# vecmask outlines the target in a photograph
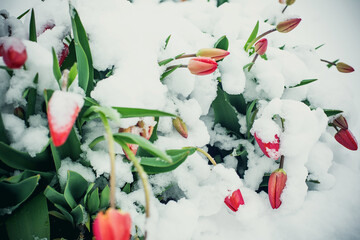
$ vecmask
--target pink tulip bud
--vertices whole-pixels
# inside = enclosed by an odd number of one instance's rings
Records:
[[[255,43],[254,49],[255,47],[255,52],[261,56],[262,55],[264,55],[267,49],[268,42],[266,38],[264,38]]]
[[[5,63],[8,68],[15,69],[19,68],[24,65],[24,64],[27,59],[27,54],[25,46],[22,42],[22,41],[18,39],[13,37],[8,37],[10,38],[5,38],[0,45],[2,45],[2,47],[0,47],[0,51],[3,57],[3,59]]]
[[[301,19],[302,18],[293,18],[280,22],[276,27],[276,29],[278,32],[287,33],[291,31],[300,23]]]
[[[93,232],[96,240],[129,240],[130,238],[131,222],[131,218],[129,214],[113,208],[109,208],[104,214],[101,210],[97,215],[93,223]]]
[[[240,205],[244,205],[244,201],[241,193],[239,189],[238,189],[232,193],[232,194],[228,196],[224,199],[224,203],[233,211],[235,212],[239,210],[238,209]]]
[[[286,5],[290,5],[289,6],[295,3],[295,0],[286,0]]]
[[[275,209],[279,208],[282,202],[281,202],[280,198],[283,190],[286,184],[287,179],[287,175],[285,171],[282,169],[276,169],[270,176],[268,183],[268,194],[270,202],[272,208]]]
[[[188,133],[186,125],[182,120],[181,118],[177,117],[176,118],[172,120],[173,124],[173,125],[178,132],[182,137],[186,138],[188,137]]]
[[[197,57],[208,57],[213,59],[216,61],[218,61],[224,58],[231,53],[227,51],[222,49],[214,48],[202,48],[204,49],[200,49],[196,54]]]
[[[356,139],[350,131],[351,130],[345,129],[341,129],[335,134],[335,138],[337,142],[338,142],[345,147],[350,150],[356,151],[358,148],[357,140]]]
[[[276,135],[274,136],[274,140],[270,142],[264,142],[259,138],[258,137],[256,133],[254,135],[255,139],[258,144],[260,148],[266,156],[275,160],[277,160],[280,156],[279,150],[280,146],[280,141],[278,135]]]
[[[339,72],[346,73],[350,73],[354,71],[354,68],[342,62],[338,62],[336,65],[336,67]]]
[[[58,56],[59,60],[59,66],[61,66],[68,55],[69,53],[69,46],[67,44],[63,43],[63,48],[61,53],[59,57]]]
[[[152,126],[146,125],[144,121],[139,121],[137,124],[137,126],[141,129],[140,136],[141,136],[147,139],[148,140],[149,140],[152,134],[154,127]]]
[[[217,64],[216,61],[210,58],[204,57],[197,57],[189,60],[188,67],[189,71],[193,74],[198,75],[205,75],[213,73],[216,69],[217,68]]]
[[[336,118],[333,122],[334,125],[342,129],[348,129],[348,125],[346,120],[341,114],[340,116]]]

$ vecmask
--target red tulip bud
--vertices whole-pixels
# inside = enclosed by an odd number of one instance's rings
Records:
[[[292,30],[300,23],[301,19],[302,18],[293,18],[280,22],[276,27],[277,31],[284,33],[290,32]]]
[[[0,55],[2,55],[5,63],[8,68],[15,69],[19,68],[24,65],[24,64],[27,59],[27,54],[25,46],[22,42],[22,41],[18,39],[13,37],[11,37],[4,39],[0,45]]]
[[[97,215],[93,223],[93,232],[96,240],[129,240],[130,238],[131,222],[131,218],[129,214],[112,208],[109,208],[104,214],[101,210]]]
[[[69,53],[69,46],[67,44],[63,43],[63,48],[61,53],[59,57],[58,56],[59,60],[59,65],[60,67],[68,55]]]
[[[46,31],[49,30],[53,29],[55,26],[54,22],[51,20],[49,21],[44,25],[41,27],[40,31],[38,31],[37,36],[39,36]]]
[[[264,142],[259,138],[258,137],[256,133],[254,135],[255,139],[258,144],[260,148],[266,156],[275,160],[277,160],[280,156],[279,150],[280,146],[280,141],[278,135],[276,135],[274,136],[274,140],[270,142]]]
[[[339,72],[346,73],[350,73],[354,71],[354,68],[342,62],[338,62],[336,65],[336,67]]]
[[[216,61],[218,61],[224,58],[231,53],[227,51],[222,49],[214,48],[202,48],[204,49],[200,49],[196,54],[197,57],[208,57],[213,59]]]
[[[282,169],[276,169],[270,176],[268,183],[268,194],[270,202],[271,205],[273,209],[275,209],[279,208],[282,202],[281,202],[280,198],[283,190],[286,184],[287,176],[286,172]]]
[[[347,129],[341,129],[335,134],[335,138],[337,142],[338,142],[342,145],[350,150],[356,151],[358,148],[357,140],[356,139],[351,132]]]
[[[224,199],[224,203],[233,211],[235,212],[239,210],[238,209],[240,205],[244,205],[244,201],[241,193],[239,189],[238,189],[232,193],[232,194],[228,196]]]
[[[255,47],[255,52],[261,56],[262,55],[264,55],[267,49],[268,42],[266,38],[264,38],[255,43],[254,49]]]
[[[340,116],[336,118],[333,122],[334,125],[342,129],[348,129],[348,125],[346,120],[341,114]]]
[[[213,73],[216,69],[217,68],[217,64],[216,61],[210,58],[202,57],[197,57],[189,60],[188,67],[189,71],[193,74],[198,75],[205,75]]]
[[[188,133],[186,125],[182,120],[182,119],[178,117],[172,120],[173,124],[173,125],[178,132],[182,137],[186,138],[188,137]]]

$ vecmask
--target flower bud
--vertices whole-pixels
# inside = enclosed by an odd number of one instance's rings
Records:
[[[287,175],[285,171],[282,169],[276,169],[270,176],[268,183],[268,194],[270,202],[272,208],[275,209],[279,208],[282,202],[281,202],[280,198],[283,190],[286,184],[287,179]]]
[[[213,59],[216,61],[218,61],[224,58],[231,53],[227,51],[222,49],[214,48],[202,48],[204,49],[200,49],[196,54],[197,57],[208,57]]]
[[[254,49],[255,47],[255,52],[261,56],[262,55],[264,55],[267,49],[268,42],[266,38],[264,38],[255,43]]]
[[[280,22],[276,27],[276,29],[278,32],[287,33],[294,29],[300,22],[301,20],[301,18],[293,18]]]
[[[280,156],[279,150],[280,146],[280,141],[278,135],[276,135],[274,136],[274,140],[270,142],[264,142],[258,137],[256,133],[254,135],[255,139],[258,144],[260,148],[266,156],[275,160],[277,160]]]
[[[217,68],[217,64],[216,61],[210,58],[204,57],[197,57],[189,60],[188,67],[189,71],[193,74],[198,75],[205,75],[213,73],[216,69]]]
[[[186,138],[188,137],[188,133],[186,125],[182,120],[181,118],[177,117],[176,118],[172,120],[173,124],[173,125],[178,132],[182,137]]]
[[[139,128],[135,126],[131,126],[125,129],[126,128],[119,128],[118,132],[121,133],[130,133],[138,135],[140,134],[139,129]],[[135,156],[137,152],[139,146],[136,144],[132,144],[126,143],[126,144],[133,153]],[[129,158],[125,151],[124,152],[126,156],[128,160]]]
[[[23,108],[22,107],[18,107],[14,109],[14,115],[18,117],[23,120],[25,119],[25,112]]]
[[[58,56],[59,60],[59,66],[61,66],[68,55],[69,53],[69,46],[67,44],[63,43],[63,47],[62,52],[61,51],[59,58]]]
[[[1,53],[2,51],[3,59],[7,67],[13,69],[19,68],[24,65],[25,62],[27,58],[27,54],[25,46],[22,42],[22,41],[18,39],[13,37],[10,37],[3,40],[2,44],[0,43],[2,50],[0,50]]]
[[[348,129],[348,125],[346,120],[341,114],[340,116],[336,118],[333,122],[334,125],[342,129]]]
[[[356,151],[358,148],[357,140],[356,139],[351,132],[347,129],[341,129],[335,134],[335,138],[337,142],[338,142],[345,147],[350,150]]]
[[[286,5],[290,6],[291,5],[295,3],[295,0],[286,0]]]
[[[109,208],[104,214],[101,210],[97,215],[93,223],[93,232],[96,240],[130,240],[131,222],[131,218],[129,214],[113,208]]]
[[[240,205],[244,205],[244,201],[242,195],[240,191],[240,189],[235,190],[232,194],[228,196],[224,199],[224,203],[233,211],[235,212],[239,210],[238,209]]]
[[[285,0],[279,0],[279,3],[284,4],[285,4]]]
[[[141,120],[137,124],[138,127],[141,128],[140,136],[141,136],[147,139],[148,140],[149,140],[152,134],[154,127],[152,126],[146,125],[145,122]]]
[[[336,65],[336,67],[339,72],[346,73],[350,73],[354,71],[354,68],[342,62],[338,62]]]

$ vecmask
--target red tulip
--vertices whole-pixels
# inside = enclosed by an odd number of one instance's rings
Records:
[[[282,169],[276,169],[270,176],[268,183],[268,194],[270,202],[271,205],[273,209],[275,209],[279,208],[282,202],[281,202],[280,198],[283,190],[286,184],[287,176],[286,172]]]
[[[213,59],[216,61],[218,61],[224,58],[231,53],[227,51],[222,49],[214,48],[202,48],[204,49],[200,49],[196,54],[197,57],[208,57]]]
[[[15,69],[19,68],[23,66],[27,59],[27,54],[25,46],[22,42],[22,41],[18,39],[13,37],[9,37],[4,40],[1,45],[0,50],[0,55],[2,54],[4,62],[8,68]]]
[[[262,55],[264,55],[267,49],[268,42],[266,38],[264,38],[255,43],[254,48],[255,48],[255,52],[261,56]]]
[[[290,32],[292,30],[300,23],[301,19],[302,18],[293,18],[281,22],[276,26],[276,30],[280,32],[285,33]]]
[[[39,36],[46,31],[49,30],[53,29],[55,26],[54,22],[53,21],[49,21],[44,25],[42,26],[40,30],[37,34],[37,36]]]
[[[355,71],[354,68],[349,65],[342,62],[338,62],[336,65],[336,67],[339,72],[346,73],[350,73]]]
[[[177,131],[182,137],[186,138],[188,137],[188,133],[186,124],[183,122],[181,118],[178,117],[172,120],[173,124],[173,125]]]
[[[216,69],[217,68],[217,64],[216,61],[210,58],[204,57],[197,57],[189,60],[188,67],[189,71],[193,74],[198,75],[205,75],[213,73]]]
[[[152,126],[147,125],[143,122],[145,121],[139,121],[137,124],[138,127],[141,128],[140,136],[141,136],[147,139],[148,140],[149,140],[153,132],[154,127]]]
[[[61,53],[59,57],[58,56],[59,60],[59,65],[60,67],[68,55],[69,53],[69,46],[67,44],[63,43],[63,48]]]
[[[258,144],[260,148],[266,156],[275,160],[277,160],[280,156],[279,150],[280,146],[280,141],[278,135],[276,135],[274,136],[274,140],[271,142],[264,142],[259,138],[258,137],[256,133],[254,135],[255,139]]]
[[[105,213],[105,214],[101,211],[98,213],[96,218],[93,223],[93,232],[96,240],[129,240],[130,238],[131,222],[131,218],[129,214],[113,208],[109,208]]]
[[[235,212],[239,210],[238,209],[240,205],[244,205],[244,201],[241,193],[239,189],[238,189],[232,193],[232,195],[227,196],[224,200],[225,204],[233,211]]]
[[[340,143],[342,145],[350,150],[356,151],[358,148],[357,140],[356,139],[350,131],[351,130],[346,129],[342,129],[338,131],[335,136],[336,141]]]

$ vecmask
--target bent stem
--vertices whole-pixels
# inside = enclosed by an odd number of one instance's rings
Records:
[[[110,205],[111,209],[116,207],[115,198],[116,178],[115,165],[115,159],[114,144],[114,140],[112,132],[110,126],[106,117],[103,113],[100,112],[99,114],[104,126],[106,132],[106,136],[108,143],[108,148],[109,152],[111,169],[110,170]]]
[[[287,4],[284,9],[283,8],[282,13],[284,13],[288,6]]]
[[[337,66],[336,65],[336,64],[332,62],[328,61],[324,59],[320,59],[320,61],[327,63],[331,65]]]
[[[192,57],[196,57],[196,54],[184,54],[182,55],[181,55],[177,57],[175,57],[175,59],[179,59]]]
[[[251,47],[252,47],[254,43],[258,41],[258,40],[271,33],[277,30],[276,28],[269,30],[265,32],[257,37],[251,42],[249,44],[245,50],[247,53],[248,51]]]
[[[177,67],[181,68],[185,68],[189,67],[186,65],[180,64],[178,65],[173,65],[166,68],[165,72],[174,68],[179,68]]]
[[[207,152],[200,148],[196,148],[197,151],[200,152],[205,155],[214,166],[216,166],[216,162]]]
[[[256,60],[258,56],[257,52],[252,61],[253,64],[250,65],[248,69],[248,73],[250,71]]]

